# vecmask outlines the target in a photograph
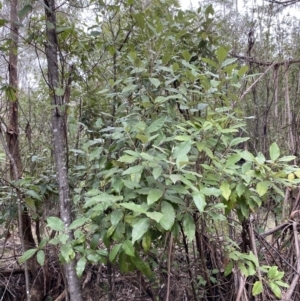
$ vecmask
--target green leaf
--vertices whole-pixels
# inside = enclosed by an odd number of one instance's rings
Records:
[[[272,143],[269,149],[269,151],[270,157],[272,161],[276,161],[279,158],[280,154],[280,150],[277,144],[275,142],[273,143]]]
[[[256,188],[256,190],[259,195],[260,196],[261,196],[265,195],[268,190],[269,182],[265,181],[257,183]]]
[[[190,240],[190,242],[194,239],[195,235],[195,224],[193,219],[190,214],[185,214],[183,220],[183,229],[186,236],[189,242]]]
[[[149,78],[149,79],[152,85],[153,84],[157,89],[159,87],[161,83],[158,79],[154,78]]]
[[[258,295],[263,292],[263,286],[261,281],[256,281],[253,286],[252,291],[252,295],[254,296]]]
[[[76,265],[76,272],[78,277],[81,277],[82,273],[84,272],[87,261],[85,257],[81,257],[78,261]]]
[[[236,191],[238,196],[241,197],[244,192],[245,192],[246,188],[246,187],[243,183],[239,183],[236,187]]]
[[[47,237],[45,238],[43,238],[41,242],[40,242],[38,247],[40,248],[38,249],[41,249],[46,245],[49,240],[49,238]]]
[[[163,214],[159,212],[148,212],[146,213],[147,217],[148,217],[153,220],[154,220],[158,223],[159,223],[163,216]]]
[[[69,243],[67,243],[62,245],[60,251],[61,249],[61,254],[63,258],[64,258],[66,262],[68,262],[73,259],[75,258],[75,253],[73,249],[71,244]]]
[[[224,272],[224,276],[226,277],[231,274],[233,267],[233,261],[230,261],[225,268]]]
[[[147,197],[147,204],[150,205],[158,201],[162,196],[164,192],[162,190],[156,189],[151,189],[151,190]]]
[[[132,235],[132,242],[134,245],[134,242],[138,240],[146,233],[149,228],[150,224],[150,219],[148,218],[142,218],[137,221],[137,222],[133,224]]]
[[[153,273],[150,268],[148,264],[144,261],[140,260],[139,258],[133,257],[129,257],[131,261],[136,267],[138,269],[145,275],[150,279],[154,278],[153,277]]]
[[[131,84],[123,88],[122,93],[126,93],[135,91],[138,86],[133,84]]]
[[[244,142],[249,140],[249,137],[239,137],[234,139],[230,142],[230,146],[232,147]]]
[[[20,19],[23,19],[28,13],[32,11],[33,8],[32,7],[30,4],[26,4],[19,12],[18,15]]]
[[[65,92],[65,90],[63,88],[59,87],[60,88],[55,88],[55,95],[58,96],[63,96]]]
[[[205,200],[205,195],[202,193],[198,192],[194,192],[192,195],[194,202],[200,213],[202,213],[203,212],[206,205],[207,204]]]
[[[185,61],[189,62],[191,58],[191,55],[188,50],[184,50],[182,53],[183,57],[185,60]]]
[[[273,282],[269,282],[268,284],[274,294],[277,298],[281,298],[281,290],[279,286],[275,283]]]
[[[241,77],[248,71],[249,67],[247,65],[243,65],[245,66],[242,66],[238,72],[238,76]]]
[[[109,261],[112,262],[114,261],[119,251],[122,246],[122,244],[116,244],[112,249],[110,252],[109,257]]]
[[[135,212],[138,213],[146,213],[146,212],[145,208],[140,205],[130,202],[128,203],[120,203],[119,205],[125,208]]]
[[[56,231],[64,231],[65,227],[64,226],[64,222],[63,224],[62,220],[57,217],[48,217],[47,220],[47,225],[52,229]]]
[[[136,165],[138,166],[134,166],[129,168],[122,173],[122,175],[133,174],[137,173],[140,174],[141,174],[144,168],[144,166],[140,165]]]
[[[203,187],[205,188],[201,188],[200,191],[200,192],[206,196],[216,196],[216,197],[220,196],[221,192],[220,189],[218,189],[214,187]]]
[[[191,141],[189,140],[190,141],[186,141],[179,144],[174,148],[172,156],[174,159],[178,159],[176,158],[183,155],[185,155],[190,151],[191,147]]]
[[[38,249],[34,248],[35,249],[30,249],[25,252],[19,259],[20,260],[18,260],[20,264],[24,263],[25,261],[29,259],[36,253]]]
[[[223,47],[222,46],[218,48],[216,52],[217,60],[218,58],[219,63],[222,63],[225,59],[227,55],[227,50]]]
[[[125,253],[129,256],[134,257],[135,255],[135,253],[133,245],[131,241],[129,240],[125,240],[122,246],[123,249]]]
[[[89,219],[84,217],[81,217],[81,218],[74,220],[71,224],[70,223],[69,230],[73,230],[80,227],[86,223]]]
[[[290,285],[286,283],[279,280],[275,281],[275,283],[279,286],[287,288],[291,286]]]
[[[44,265],[45,259],[45,254],[43,250],[39,250],[37,253],[37,262],[42,266]]]
[[[146,133],[151,133],[157,131],[162,128],[166,120],[166,119],[167,118],[164,117],[160,118],[156,120],[147,128],[146,129]]]
[[[278,160],[281,162],[288,162],[296,159],[296,157],[294,156],[286,156],[282,157]]]
[[[33,198],[40,201],[42,200],[41,196],[38,194],[33,190],[26,190],[25,194],[32,197]]]
[[[159,222],[162,227],[166,230],[170,230],[172,227],[174,223],[175,219],[175,212],[173,206],[169,203],[165,201],[163,201],[161,206],[161,210],[163,215]]]
[[[231,194],[231,191],[230,186],[228,182],[224,182],[224,180],[221,184],[220,189],[222,193],[222,196],[228,201]]]
[[[137,158],[132,156],[126,155],[123,156],[118,159],[119,162],[130,163],[128,164],[134,163],[137,159]]]
[[[269,269],[268,274],[268,278],[270,279],[274,279],[277,275],[279,273],[278,268],[277,266],[273,266]]]
[[[161,167],[157,167],[153,168],[153,173],[152,171],[154,179],[156,180],[157,178],[161,176],[162,172],[163,171]]]
[[[123,217],[124,215],[123,210],[119,209],[117,209],[113,211],[111,215],[111,224],[114,226],[116,226],[120,221]]]

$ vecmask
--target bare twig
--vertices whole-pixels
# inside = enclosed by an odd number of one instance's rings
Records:
[[[171,268],[172,252],[173,241],[173,237],[172,232],[170,236],[169,246],[168,263],[168,275],[167,286],[167,290],[166,301],[169,301],[170,289],[170,284]]]
[[[298,223],[297,222],[293,222],[293,226],[294,242],[296,254],[296,261],[297,269],[297,273],[294,274],[294,277],[291,283],[289,288],[284,295],[284,296],[282,299],[282,301],[286,301],[290,300],[292,295],[294,292],[296,286],[297,286],[299,278],[300,270],[300,253],[298,236],[298,232],[297,227]]]

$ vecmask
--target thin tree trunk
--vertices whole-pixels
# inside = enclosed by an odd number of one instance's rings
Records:
[[[290,139],[289,143],[291,151],[294,155],[295,150],[295,146],[293,134],[292,117],[291,107],[290,103],[289,90],[289,66],[290,65],[286,64],[285,69],[285,99],[287,116],[288,128],[289,137]]]
[[[66,157],[65,128],[64,122],[65,118],[65,110],[63,107],[63,97],[56,95],[56,89],[59,88],[59,71],[57,54],[58,52],[58,45],[56,25],[55,0],[44,0],[45,5],[46,27],[46,33],[47,41],[45,45],[45,49],[48,67],[48,85],[50,89],[50,93],[52,100],[52,117],[51,121],[52,129],[54,153],[57,176],[59,193],[60,214],[65,226],[65,230],[69,237],[69,241],[73,239],[73,232],[67,229],[72,220],[71,215],[70,195],[68,177]],[[81,289],[75,268],[76,263],[74,259],[65,264],[65,272],[71,301],[82,301]]]
[[[18,36],[18,16],[17,14],[18,0],[12,0],[10,3],[10,32],[11,44],[9,54],[9,64],[8,68],[9,72],[9,87],[14,92],[9,94],[14,96],[9,101],[9,108],[8,125],[6,133],[7,148],[4,144],[3,147],[6,149],[6,153],[10,161],[10,178],[14,180],[18,180],[22,173],[22,163],[20,154],[18,134],[19,136],[18,111]],[[27,211],[22,209],[21,196],[18,190],[17,192],[18,204],[18,213],[19,217],[18,221],[19,233],[22,246],[22,251],[24,252],[33,247],[35,244],[32,233],[31,226],[31,220]],[[26,292],[27,300],[31,300],[28,271],[28,265],[34,277],[37,275],[34,272],[36,269],[34,260],[32,259],[24,263],[25,267]],[[2,145],[4,142],[2,139]]]

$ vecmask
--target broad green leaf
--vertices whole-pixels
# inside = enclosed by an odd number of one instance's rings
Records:
[[[59,87],[60,88],[56,88],[55,91],[55,95],[58,96],[63,96],[65,92],[65,90],[64,89]]]
[[[220,189],[213,187],[205,187],[200,189],[201,194],[205,195],[206,196],[216,196],[216,197],[220,196],[221,192]]]
[[[250,251],[249,254],[243,254],[243,258],[247,259],[253,262],[255,266],[255,267],[259,267],[259,263],[257,257],[252,253],[254,252]]]
[[[249,275],[248,271],[245,266],[244,263],[240,262],[238,262],[238,266],[241,272],[244,276],[248,277]]]
[[[119,205],[125,208],[133,211],[137,213],[146,213],[146,212],[145,208],[138,204],[137,204],[130,202],[128,203],[120,203]]]
[[[280,154],[280,150],[277,144],[275,142],[273,143],[272,143],[269,149],[269,151],[270,157],[272,161],[276,161],[279,158]]]
[[[132,235],[132,242],[134,245],[134,242],[138,240],[146,233],[149,228],[150,224],[150,219],[148,218],[142,218],[137,221],[137,222],[133,224]]]
[[[88,159],[89,161],[93,161],[95,159],[99,159],[100,156],[103,150],[103,148],[101,147],[96,147],[90,154],[89,152]]]
[[[231,191],[230,186],[228,182],[224,182],[224,180],[221,184],[220,189],[222,193],[222,196],[227,200],[229,200],[230,194],[231,196]]]
[[[246,65],[243,65],[238,72],[238,76],[242,77],[248,70],[250,68]]]
[[[47,243],[49,240],[49,238],[47,237],[45,238],[43,238],[41,242],[40,241],[38,248],[39,246],[39,249],[45,248],[44,247]]]
[[[154,78],[149,78],[150,82],[157,88],[159,87],[161,83],[158,79]]]
[[[160,118],[156,120],[147,128],[146,129],[146,133],[151,133],[157,131],[162,128],[166,120],[166,119],[167,118],[164,117]]]
[[[241,157],[245,159],[247,161],[255,162],[254,161],[254,156],[249,152],[245,150],[246,151],[241,152]]]
[[[233,139],[230,143],[231,148],[233,146],[235,146],[239,144],[249,140],[249,137],[240,137]]]
[[[52,229],[56,231],[64,231],[65,227],[64,226],[64,222],[63,224],[62,220],[57,217],[48,217],[47,220],[47,225]]]
[[[67,243],[62,245],[60,251],[61,249],[61,254],[63,258],[64,258],[66,262],[68,262],[73,259],[75,258],[75,253],[73,249],[71,244],[69,243]]]
[[[24,253],[19,259],[20,260],[18,260],[20,264],[24,263],[25,261],[29,259],[36,253],[38,249],[34,248],[35,249],[30,249],[25,252]]]
[[[259,152],[255,159],[256,159],[257,163],[262,165],[263,164],[264,164],[266,160],[264,156],[261,152]]]
[[[139,86],[132,84],[129,85],[123,88],[122,93],[126,93],[135,91],[135,89]]]
[[[162,227],[166,230],[170,230],[174,223],[175,219],[175,212],[173,206],[169,203],[165,201],[163,201],[161,206],[161,210],[163,215],[159,222]]]
[[[87,261],[85,257],[81,257],[78,261],[76,265],[76,272],[78,277],[81,277],[82,274],[85,269],[85,268]]]
[[[138,166],[134,166],[129,168],[122,173],[122,175],[132,174],[139,173],[141,174],[144,168],[144,166],[140,165],[136,165]]]
[[[144,250],[146,253],[150,250],[151,246],[152,238],[151,240],[151,235],[148,231],[143,237],[142,242],[142,246]]]
[[[274,294],[277,298],[281,298],[281,290],[279,286],[275,283],[273,282],[269,282],[268,284]]]
[[[129,257],[131,261],[136,267],[139,270],[149,279],[151,280],[153,277],[153,273],[147,262],[143,261],[138,258],[134,257]]]
[[[254,296],[258,295],[263,292],[263,286],[261,281],[256,281],[253,286],[252,291],[252,295]]]
[[[125,155],[121,157],[118,159],[118,161],[131,164],[132,163],[134,163],[137,159],[137,157],[129,156],[130,155]]]
[[[40,201],[42,200],[41,196],[38,194],[33,190],[26,190],[25,194],[32,197],[33,198]]]
[[[225,59],[227,55],[227,50],[223,47],[222,46],[218,48],[216,52],[217,60],[218,58],[219,63],[222,63]]]
[[[233,261],[230,261],[225,268],[224,272],[224,276],[226,277],[231,274],[233,267]]]
[[[28,13],[32,11],[32,6],[30,4],[26,4],[19,12],[18,14],[20,19],[23,19]]]
[[[182,53],[183,57],[185,60],[185,61],[189,62],[191,58],[191,55],[188,50],[184,50]]]
[[[279,271],[278,272],[278,268],[277,266],[273,266],[269,269],[268,274],[268,278],[270,279],[274,279],[277,275]]]
[[[163,216],[163,214],[159,212],[148,212],[146,213],[147,217],[148,217],[153,220],[155,220],[158,224]]]
[[[279,286],[287,288],[291,286],[290,285],[286,283],[279,280],[275,281],[275,283]]]
[[[256,190],[260,197],[261,196],[265,195],[265,194],[268,190],[269,182],[265,181],[264,181],[262,182],[257,183],[256,188]]]
[[[238,196],[241,197],[244,192],[245,192],[246,188],[246,187],[243,183],[239,183],[236,187],[236,191]]]
[[[185,155],[190,151],[191,147],[191,141],[189,140],[190,141],[186,141],[181,143],[177,145],[173,151],[172,157],[175,159],[177,159],[177,157],[181,155]]]
[[[135,253],[133,245],[131,241],[129,240],[125,240],[122,246],[123,249],[125,253],[129,256],[134,257],[135,255]]]
[[[45,259],[45,254],[43,250],[39,250],[37,253],[37,262],[42,266],[44,265]]]
[[[74,220],[71,224],[70,223],[69,230],[73,230],[80,227],[86,223],[89,219],[84,217],[81,217],[81,218]]]
[[[110,252],[109,257],[109,261],[112,262],[114,261],[119,251],[122,246],[122,244],[116,244],[112,249]]]
[[[207,204],[205,200],[205,195],[202,193],[198,192],[194,192],[192,195],[194,202],[200,213],[202,213],[203,212],[206,205]]]
[[[147,204],[150,205],[158,201],[162,196],[164,192],[162,190],[156,189],[151,189],[151,190],[147,197]]]
[[[153,168],[153,169],[152,173],[155,180],[161,176],[162,172],[163,171],[161,167],[157,167]]]
[[[286,156],[282,157],[278,160],[281,162],[288,162],[296,159],[296,157],[294,156]]]
[[[123,217],[123,215],[124,215],[122,210],[121,209],[118,209],[114,210],[111,214],[111,224],[114,226],[118,224]]]
[[[193,219],[190,214],[185,214],[183,220],[183,229],[186,236],[189,242],[190,242],[194,239],[195,235],[195,224]]]

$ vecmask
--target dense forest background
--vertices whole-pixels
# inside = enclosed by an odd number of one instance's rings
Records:
[[[299,243],[300,181],[299,157],[300,147],[300,0],[236,1],[228,0],[200,1],[197,7],[182,10],[178,0],[111,0],[33,1],[3,0],[0,4],[0,70],[0,300],[55,301],[108,300],[197,301],[300,300],[300,247]]]

